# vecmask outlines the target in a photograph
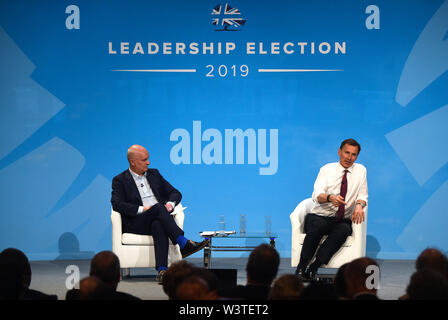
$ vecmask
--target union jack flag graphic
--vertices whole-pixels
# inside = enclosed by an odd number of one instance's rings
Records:
[[[218,29],[214,31],[239,31],[235,29],[245,24],[246,20],[240,17],[241,13],[240,13],[239,9],[231,7],[227,2],[224,6],[220,4],[215,6],[211,13],[213,17],[212,22],[213,25],[219,27],[223,27],[223,29]]]

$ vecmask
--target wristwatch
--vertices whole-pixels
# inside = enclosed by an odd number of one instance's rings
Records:
[[[328,194],[327,197],[327,202],[330,202],[330,198],[331,194]]]
[[[360,202],[355,203],[361,205],[362,208],[364,209],[366,206],[367,205]]]

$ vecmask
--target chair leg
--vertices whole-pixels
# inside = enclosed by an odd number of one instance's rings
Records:
[[[120,268],[120,270],[121,280],[125,278],[129,278],[130,276],[130,268]]]

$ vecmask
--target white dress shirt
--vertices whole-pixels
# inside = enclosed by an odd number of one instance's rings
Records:
[[[143,206],[139,206],[137,213],[138,214],[142,213],[143,211],[144,206],[146,206],[150,207],[158,203],[158,202],[146,178],[146,172],[142,175],[138,175],[138,174],[134,172],[129,168],[129,170],[135,182],[143,203]]]
[[[367,170],[362,164],[354,163],[350,168],[344,168],[339,162],[326,164],[322,167],[315,182],[312,197],[316,204],[311,212],[323,216],[328,216],[335,217],[339,207],[333,205],[332,202],[318,203],[317,199],[320,194],[327,194],[336,195],[340,194],[340,188],[345,169],[347,169],[347,193],[345,199],[346,204],[345,209],[344,218],[350,218],[357,200],[363,200],[367,203],[368,198],[367,175]]]

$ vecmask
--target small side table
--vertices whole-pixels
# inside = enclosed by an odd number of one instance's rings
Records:
[[[238,233],[232,234],[223,234],[215,232],[213,233],[207,232],[209,233],[200,233],[201,237],[209,239],[209,245],[204,248],[204,255],[203,262],[205,268],[210,268],[211,262],[212,252],[232,252],[247,251],[251,251],[257,247],[253,246],[219,246],[213,245],[213,239],[259,239],[260,241],[268,239],[271,247],[275,248],[275,241],[278,235],[271,233],[272,234],[258,233],[246,233],[242,234]]]

